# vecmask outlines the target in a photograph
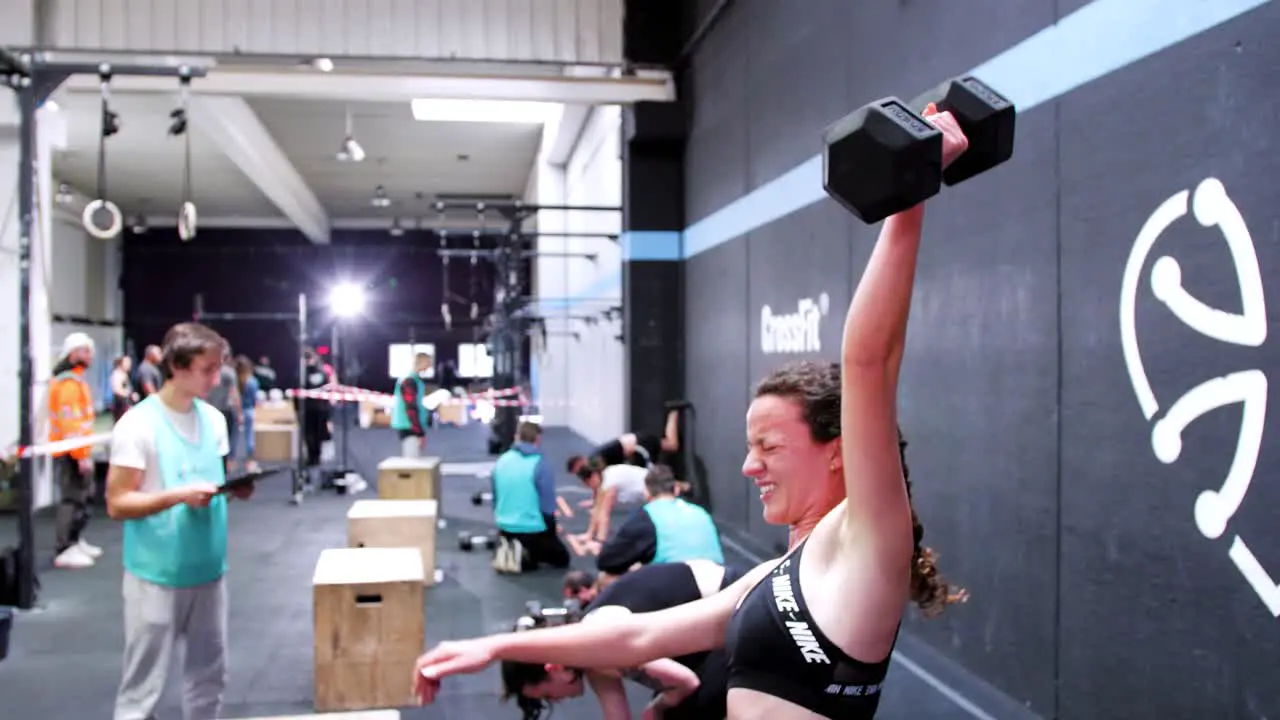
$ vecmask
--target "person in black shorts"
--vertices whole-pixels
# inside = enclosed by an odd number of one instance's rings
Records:
[[[668,409],[663,435],[627,433],[597,447],[586,455],[576,454],[569,457],[566,463],[567,472],[580,476],[589,468],[600,469],[613,465],[629,464],[647,468],[655,464],[662,464],[679,469],[680,450],[679,429],[680,408]]]
[[[723,651],[695,653],[670,659],[661,659],[624,671],[585,671],[551,664],[504,662],[501,667],[505,698],[514,698],[527,719],[540,717],[550,702],[579,696],[585,691],[584,680],[593,688],[605,719],[631,718],[622,679],[633,680],[655,692],[649,706],[667,720],[721,718],[725,717],[726,663]],[[607,622],[633,613],[652,612],[701,599],[736,581],[744,572],[738,568],[701,560],[650,565],[624,576],[599,593],[590,573],[575,570],[566,575],[565,593],[583,603],[582,623]],[[536,628],[542,624],[535,618],[522,624]]]

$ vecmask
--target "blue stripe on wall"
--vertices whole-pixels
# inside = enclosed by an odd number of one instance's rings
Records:
[[[681,245],[681,231],[626,231],[621,236],[623,262],[634,260],[641,261],[679,261],[683,256]]]
[[[1272,1],[1268,0],[1097,0],[969,71],[1011,99],[1022,113]],[[825,198],[821,180],[822,160],[820,153],[683,230],[683,258],[693,257]],[[613,284],[620,288],[620,276]]]

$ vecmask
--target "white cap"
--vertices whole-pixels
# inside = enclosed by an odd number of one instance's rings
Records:
[[[82,348],[87,348],[91,350],[95,349],[95,344],[92,338],[86,334],[81,332],[74,332],[67,335],[63,341],[60,359],[65,359],[72,351]]]

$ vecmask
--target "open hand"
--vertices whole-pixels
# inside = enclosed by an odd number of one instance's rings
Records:
[[[949,111],[939,112],[934,104],[930,103],[921,115],[943,134],[942,164],[944,169],[968,149],[969,143],[967,138],[961,129],[957,120]]]
[[[433,702],[439,689],[441,680],[448,675],[476,673],[484,669],[495,660],[490,642],[483,638],[466,640],[442,642],[420,657],[416,662],[414,674],[414,691],[421,705]]]

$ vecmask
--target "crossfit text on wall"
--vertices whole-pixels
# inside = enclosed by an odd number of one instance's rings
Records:
[[[764,354],[792,354],[821,352],[821,319],[828,314],[830,301],[827,293],[820,293],[817,298],[803,298],[798,301],[796,311],[783,314],[777,313],[767,304],[761,308],[761,349]]]

